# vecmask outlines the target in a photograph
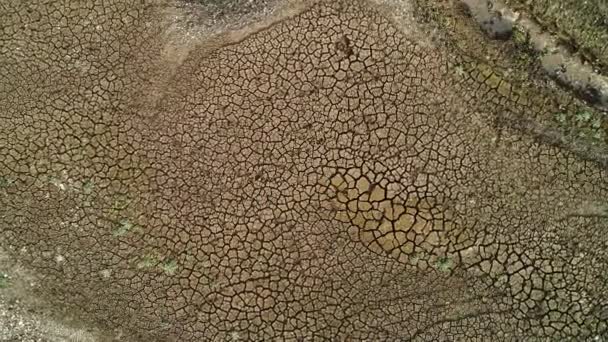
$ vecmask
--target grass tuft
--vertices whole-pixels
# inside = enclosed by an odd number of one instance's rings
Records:
[[[4,289],[9,287],[10,280],[8,274],[4,272],[0,272],[0,289]]]
[[[131,231],[134,227],[133,223],[127,218],[122,218],[118,223],[118,227],[112,232],[113,236],[118,237],[126,235],[127,233]]]
[[[137,268],[140,269],[147,269],[151,268],[155,266],[159,263],[158,258],[154,255],[150,254],[146,254],[137,264]]]
[[[176,273],[178,266],[176,260],[172,259],[167,259],[160,264],[160,267],[163,272],[168,275],[173,275]]]
[[[449,272],[453,267],[453,261],[448,257],[442,257],[437,260],[437,261],[435,265],[438,270],[442,272]]]

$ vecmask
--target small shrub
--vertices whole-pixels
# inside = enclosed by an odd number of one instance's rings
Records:
[[[177,262],[173,259],[166,259],[160,266],[161,269],[165,274],[170,275],[174,275],[178,267]]]
[[[137,268],[140,269],[148,269],[155,266],[159,263],[158,258],[154,255],[150,254],[146,254],[137,264]]]
[[[7,176],[0,176],[0,188],[5,188],[13,184],[14,182],[14,180]]]
[[[448,257],[442,257],[437,260],[436,265],[435,265],[438,270],[442,272],[448,272],[452,269],[453,265],[453,261]]]
[[[8,274],[4,272],[0,272],[0,289],[8,288],[9,286],[9,279],[10,281]]]
[[[124,210],[128,207],[131,202],[131,200],[127,195],[121,194],[123,195],[118,195],[115,199],[112,205],[112,210],[116,211],[120,211]]]
[[[129,232],[134,228],[134,226],[130,221],[128,218],[123,218],[118,222],[118,226],[115,231],[114,229],[113,236],[117,237],[126,235]]]
[[[82,188],[84,193],[87,194],[91,194],[93,190],[94,185],[92,180],[88,179],[90,180],[85,181],[83,184]]]
[[[592,114],[590,111],[586,111],[584,110],[576,113],[575,117],[577,121],[583,123],[583,122],[587,122],[592,118]]]
[[[567,114],[562,112],[559,112],[555,114],[555,118],[558,123],[563,124],[567,121]]]

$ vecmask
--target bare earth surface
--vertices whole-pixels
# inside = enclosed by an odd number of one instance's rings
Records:
[[[431,8],[416,1],[285,1],[276,8],[265,2],[250,5],[253,11],[217,14],[197,1],[64,1],[30,2],[11,0],[0,2],[0,341],[182,341],[267,340],[312,341],[608,341],[608,180],[606,155],[558,139],[545,121],[557,111],[575,108],[578,102],[559,91],[514,82],[432,23]]]

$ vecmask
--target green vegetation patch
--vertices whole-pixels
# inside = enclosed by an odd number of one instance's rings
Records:
[[[122,218],[118,223],[118,225],[112,234],[116,237],[124,236],[125,235],[131,231],[136,227],[128,218]]]
[[[154,269],[162,271],[165,274],[170,276],[175,274],[179,268],[178,265],[177,260],[169,257],[163,257],[153,253],[148,253],[150,254],[146,254],[137,262],[136,267],[141,270],[154,270]]]
[[[13,179],[7,176],[0,176],[0,189],[9,187],[10,186],[15,182]]]
[[[10,285],[10,279],[8,274],[4,272],[0,271],[0,289],[4,289],[9,287]]]
[[[521,28],[516,26],[515,28],[514,26],[512,38],[515,43],[519,46],[523,48],[528,48],[529,46],[530,40],[530,36],[528,32]]]
[[[159,267],[165,274],[170,275],[174,275],[178,269],[178,265],[175,259],[168,258],[161,263]]]
[[[117,211],[121,211],[127,209],[127,207],[131,204],[132,200],[131,199],[128,195],[124,194],[119,194],[121,195],[117,195],[112,204],[112,210]]]
[[[89,180],[84,181],[83,186],[82,184],[82,189],[85,194],[90,194],[92,193],[94,188],[94,184],[92,180],[89,179]]]
[[[440,257],[437,261],[435,265],[436,269],[442,272],[448,272],[452,270],[454,265],[452,259],[448,257]]]
[[[62,191],[64,191],[68,188],[64,181],[56,177],[52,176],[48,176],[47,181],[58,189]]]
[[[145,254],[139,261],[136,265],[138,269],[149,269],[154,267],[159,264],[159,257],[153,254]]]
[[[580,109],[574,112],[559,112],[554,114],[554,120],[562,131],[572,136],[587,140],[593,144],[601,144],[606,142],[606,132],[602,124],[602,119],[598,113],[588,109]]]

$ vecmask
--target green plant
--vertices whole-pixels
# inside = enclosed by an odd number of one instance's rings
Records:
[[[92,180],[89,179],[84,182],[82,186],[83,192],[86,194],[91,194],[93,190],[94,185]]]
[[[140,269],[148,269],[155,266],[159,263],[158,258],[157,256],[150,254],[148,254],[143,256],[141,260],[137,263],[137,268]]]
[[[528,33],[524,30],[518,27],[515,27],[513,31],[513,41],[518,45],[523,47],[527,47],[530,38]]]
[[[421,256],[420,257],[420,253],[416,252],[409,257],[409,261],[412,265],[416,265],[420,260]]]
[[[123,236],[125,235],[135,227],[131,221],[127,218],[122,218],[118,223],[118,227],[114,230],[112,234],[116,237]]]
[[[67,185],[60,179],[56,177],[50,176],[47,179],[50,184],[63,191],[67,190]]]
[[[119,194],[115,199],[112,205],[112,210],[117,211],[121,211],[127,208],[131,202],[131,199],[125,194]]]
[[[0,176],[0,188],[4,188],[9,186],[13,184],[14,182],[14,180],[7,176]]]
[[[605,132],[602,128],[602,122],[601,118],[595,115],[593,111],[584,109],[581,109],[571,114],[564,112],[559,112],[555,113],[554,118],[561,128],[562,129],[573,134],[579,138],[587,140],[594,144],[602,143],[606,139]]]
[[[567,114],[563,112],[559,112],[555,114],[555,119],[558,123],[563,124],[567,121]]]
[[[173,259],[167,259],[160,264],[160,267],[163,272],[168,275],[174,275],[178,267],[177,262]]]
[[[440,257],[437,261],[435,265],[438,270],[442,272],[448,272],[452,269],[453,265],[453,261],[448,257],[443,256],[445,257]]]
[[[592,118],[592,114],[590,111],[582,110],[580,111],[578,111],[575,116],[576,120],[581,123],[586,122],[587,122]]]
[[[240,334],[236,331],[234,331],[230,333],[230,340],[233,341],[239,341],[240,339]]]
[[[466,74],[466,72],[463,65],[459,64],[457,65],[455,65],[454,70],[455,74],[460,77],[464,77]]]
[[[8,288],[9,286],[9,279],[10,281],[8,274],[4,272],[0,272],[0,289]]]
[[[595,130],[592,134],[592,138],[597,142],[600,142],[604,140],[605,139],[605,135],[604,131],[599,130]]]

